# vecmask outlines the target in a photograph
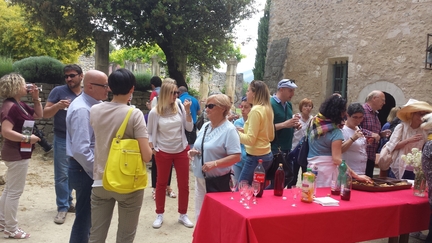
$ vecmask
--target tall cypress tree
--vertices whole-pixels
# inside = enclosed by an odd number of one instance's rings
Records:
[[[255,81],[256,80],[263,80],[265,68],[265,62],[267,50],[268,38],[269,20],[270,8],[271,0],[267,0],[266,3],[264,11],[264,15],[260,20],[258,27],[258,35],[256,53],[255,61],[255,65],[253,71]]]

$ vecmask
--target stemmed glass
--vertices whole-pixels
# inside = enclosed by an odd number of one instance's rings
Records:
[[[247,200],[247,205],[245,202],[245,207],[246,209],[250,209],[249,205],[251,197],[252,197],[254,189],[249,185],[244,186],[245,190],[244,188],[245,192],[244,193]]]
[[[257,181],[253,181],[252,184],[254,198],[253,200],[253,204],[257,204],[257,202],[256,197],[260,190],[260,183]]]
[[[234,199],[233,195],[236,189],[237,185],[237,180],[233,177],[235,176],[231,176],[231,178],[229,184],[230,188],[232,192],[231,196],[231,200],[235,200]]]
[[[243,198],[244,192],[243,187],[248,185],[248,181],[246,180],[241,180],[238,185],[239,192],[241,197],[240,203],[243,204],[244,202],[244,196]]]
[[[292,194],[293,198],[293,204],[290,206],[295,207],[296,207],[296,201],[298,197],[300,192],[300,188],[297,186],[292,186],[291,189]]]

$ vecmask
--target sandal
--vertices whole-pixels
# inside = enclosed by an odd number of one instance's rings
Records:
[[[156,198],[156,193],[154,189],[152,192],[152,197],[154,201]]]
[[[175,194],[176,193],[171,190],[173,189],[170,189],[166,191],[168,197],[172,198],[176,198],[178,196]]]
[[[25,239],[30,237],[30,234],[29,234],[25,232],[21,229],[18,228],[15,232],[11,232],[6,230],[4,230],[4,238],[23,239]]]

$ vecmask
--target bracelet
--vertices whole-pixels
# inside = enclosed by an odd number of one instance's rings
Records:
[[[21,139],[21,142],[26,142],[27,138],[26,135],[23,135]]]
[[[217,167],[217,159],[214,163],[214,166]]]
[[[351,136],[350,139],[352,142],[356,142],[355,141]]]
[[[36,102],[41,102],[41,98],[37,98],[39,99],[34,99],[31,101]]]
[[[30,143],[31,139],[30,135],[26,135],[26,141],[24,142],[29,143]]]
[[[190,112],[185,115],[190,116],[191,116],[191,112]]]

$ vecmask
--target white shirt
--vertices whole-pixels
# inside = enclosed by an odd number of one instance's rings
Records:
[[[342,158],[349,167],[356,173],[360,175],[364,175],[366,169],[367,157],[366,146],[367,146],[365,137],[360,137],[351,144],[347,151],[342,154]],[[348,141],[354,134],[356,131],[346,126],[341,129],[344,139],[344,141]]]

